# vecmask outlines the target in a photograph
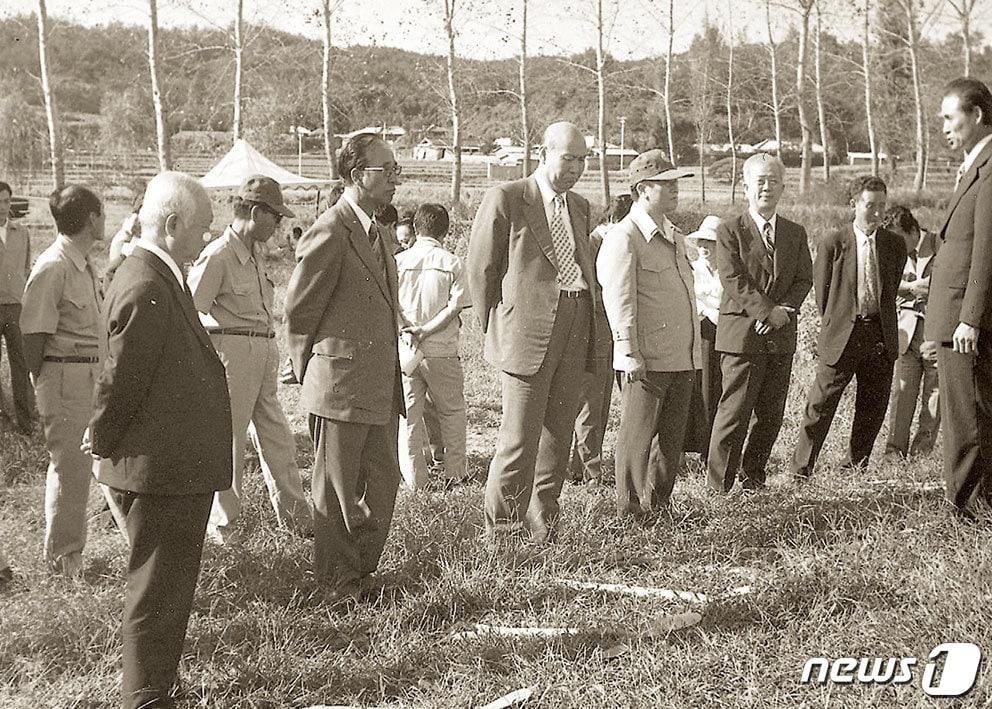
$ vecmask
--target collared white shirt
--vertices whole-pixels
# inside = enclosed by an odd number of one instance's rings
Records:
[[[749,213],[757,227],[759,235],[764,239],[764,226],[767,222],[771,227],[771,238],[773,245],[775,241],[777,222],[777,214],[773,214],[771,218],[767,220],[752,208],[749,208]]]
[[[959,173],[962,177],[967,172],[982,151],[992,140],[992,133],[982,139],[968,152],[963,161],[960,168]]]
[[[697,308],[699,315],[706,317],[713,325],[717,325],[718,321],[719,311],[723,290],[718,274],[715,269],[706,259],[700,257],[691,262],[693,273],[693,277]]]
[[[649,215],[640,202],[635,201],[631,206],[630,215],[631,219],[637,227],[646,241],[650,241],[653,235],[657,234],[661,236],[671,243],[675,243],[674,232],[675,228],[673,224],[665,217],[661,226],[659,227],[653,218]]]
[[[865,274],[868,251],[871,248],[876,266],[876,275],[878,275],[880,267],[877,252],[876,235],[877,231],[867,236],[857,225],[853,225],[857,246],[857,299],[860,313],[866,313],[868,306],[862,305],[866,296],[865,289],[866,278]],[[880,298],[880,284],[876,279],[875,288],[876,298]],[[880,307],[880,303],[870,304],[871,311],[875,311]]]
[[[142,248],[155,255],[167,265],[180,284],[181,288],[185,288],[185,280],[182,272],[178,265],[172,256],[155,244],[142,238],[133,241],[135,247]]]
[[[352,209],[358,219],[366,234],[369,235],[372,223],[372,218],[345,192],[342,197]]]
[[[540,190],[548,226],[550,231],[555,209],[554,202],[557,195],[542,167],[534,171],[534,176]],[[566,193],[561,193],[562,198],[562,217],[573,254],[575,250],[575,238],[572,228]],[[562,290],[576,290],[589,289],[579,267],[579,275],[573,284],[561,284]]]

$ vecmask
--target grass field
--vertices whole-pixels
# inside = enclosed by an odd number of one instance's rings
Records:
[[[614,517],[613,489],[565,485],[561,541],[549,548],[489,548],[481,541],[481,483],[447,493],[402,491],[374,599],[347,613],[324,605],[309,569],[310,542],[276,530],[254,459],[249,459],[243,541],[235,547],[207,547],[181,671],[186,707],[307,707],[315,705],[466,707],[481,705],[520,687],[536,686],[528,707],[820,707],[986,706],[992,704],[992,673],[984,663],[974,691],[963,700],[930,700],[919,688],[923,665],[932,647],[947,641],[973,642],[992,651],[992,536],[988,527],[963,527],[950,520],[942,506],[938,449],[933,456],[900,465],[880,462],[882,433],[870,471],[855,476],[838,470],[851,422],[851,391],[842,404],[813,482],[798,491],[783,479],[813,369],[812,345],[818,324],[810,297],[803,308],[803,324],[785,426],[772,456],[769,491],[753,497],[711,497],[695,462],[675,487],[673,520],[648,527]],[[45,454],[40,436],[29,441],[0,431],[0,542],[17,570],[18,580],[0,596],[0,708],[111,707],[118,702],[124,544],[104,519],[91,524],[84,581],[74,583],[48,576],[41,563]],[[468,316],[463,338],[469,412],[470,469],[481,479],[491,456],[500,409],[495,375],[481,359],[479,329]],[[806,659],[814,657],[920,657],[913,681],[906,686],[804,685],[799,680]],[[560,579],[634,584],[708,593],[712,600],[702,604],[571,590]],[[453,638],[476,623],[579,629],[577,634],[555,639]],[[785,204],[783,213],[806,224],[814,240],[848,217],[843,207]],[[312,461],[295,388],[280,390],[298,440],[300,468],[306,473]],[[658,618],[688,611],[702,613],[699,625],[667,634],[651,630]],[[284,285],[291,265],[287,254],[274,253],[271,263],[278,282]],[[442,197],[443,187],[436,193],[401,191],[400,203]],[[688,204],[679,219],[686,227],[699,220],[700,205]],[[748,595],[712,598],[739,586],[752,587]],[[464,254],[466,221],[460,220],[456,250]],[[36,235],[36,252],[50,237],[43,226]],[[615,408],[606,444],[612,452],[616,422]],[[933,222],[937,212],[923,208],[924,222]],[[93,490],[90,507],[99,510],[99,494]]]

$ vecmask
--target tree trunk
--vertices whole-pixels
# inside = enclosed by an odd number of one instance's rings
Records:
[[[700,168],[699,172],[700,178],[700,196],[701,202],[706,203],[706,185],[704,157],[704,141],[702,135],[699,135],[697,140],[698,152],[698,161]]]
[[[796,83],[798,118],[800,123],[802,144],[801,153],[801,166],[799,190],[800,194],[804,194],[808,191],[811,176],[812,148],[812,134],[806,113],[805,98],[805,79],[808,50],[809,18],[812,7],[812,0],[800,0],[801,10],[797,68],[796,73]]]
[[[916,169],[914,177],[914,188],[917,192],[923,189],[926,179],[927,160],[926,143],[926,120],[923,99],[919,63],[919,31],[916,0],[906,0],[905,5],[907,24],[907,36],[913,84],[916,126],[915,144],[916,152]]]
[[[156,123],[157,142],[160,170],[166,171],[171,169],[171,154],[167,121],[163,104],[162,92],[159,80],[158,61],[158,39],[157,0],[149,0],[148,49],[148,54],[155,119]]]
[[[873,176],[877,177],[879,173],[879,160],[872,108],[871,75],[870,48],[870,0],[865,0],[865,15],[862,42],[862,70],[864,82],[864,93],[867,131],[871,156],[871,171]]]
[[[522,140],[524,152],[523,157],[523,177],[529,176],[531,170],[531,158],[530,154],[531,144],[528,115],[528,106],[526,84],[527,36],[527,0],[522,0],[522,25],[519,61],[519,95],[521,116]]]
[[[728,39],[729,46],[728,53],[728,66],[726,98],[726,104],[728,136],[731,152],[731,203],[735,203],[736,193],[737,171],[737,154],[735,138],[732,105],[734,70],[734,47],[735,43],[733,26],[732,11],[728,3],[728,20],[729,24]]]
[[[780,105],[778,91],[777,49],[772,31],[771,16],[771,5],[770,0],[766,0],[766,21],[770,59],[772,99],[772,105],[775,131],[776,149],[776,155],[781,156],[782,152],[782,127]]]
[[[330,78],[331,72],[331,25],[332,19],[331,4],[332,0],[322,0],[323,34],[322,32],[323,48],[322,75],[322,108],[325,157],[328,163],[329,177],[333,180],[339,177],[336,163],[331,118]]]
[[[830,180],[830,149],[823,89],[822,64],[822,38],[821,11],[819,2],[817,2],[816,9],[815,42],[815,71],[817,111],[822,153],[822,174],[825,183]]]
[[[232,130],[235,141],[242,137],[242,96],[243,74],[243,0],[236,0],[236,15],[233,29],[235,65]]]
[[[609,173],[607,167],[606,114],[605,75],[605,62],[603,46],[603,27],[602,10],[603,0],[597,0],[597,30],[596,65],[598,100],[598,140],[600,149],[599,164],[600,168],[601,184],[604,205],[609,206],[610,202],[610,196]]]
[[[669,0],[668,11],[668,40],[666,56],[664,83],[664,110],[666,125],[668,148],[669,152],[668,156],[670,163],[676,164],[676,158],[674,148],[671,103],[671,79],[673,55],[674,13],[674,0]]]
[[[49,136],[51,166],[54,189],[61,189],[64,185],[64,157],[60,121],[50,81],[47,56],[48,19],[45,0],[38,0],[38,31],[39,57],[41,81],[45,104]]]
[[[444,0],[444,24],[448,40],[447,75],[452,126],[452,147],[454,154],[451,189],[451,198],[452,208],[459,206],[462,175],[460,121],[460,116],[455,77],[456,64],[455,43],[454,15],[456,6],[456,0]]]
[[[970,8],[962,18],[962,29],[964,60],[964,77],[971,77],[972,59],[973,50],[972,47],[972,39],[970,29]]]

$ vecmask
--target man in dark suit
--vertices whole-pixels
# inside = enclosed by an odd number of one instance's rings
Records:
[[[849,456],[844,468],[860,468],[867,465],[873,445],[884,420],[890,394],[894,364],[899,352],[896,298],[907,255],[904,239],[882,227],[887,192],[885,183],[877,177],[860,176],[853,179],[849,188],[850,203],[854,210],[854,223],[826,237],[818,247],[814,267],[814,285],[817,303],[822,317],[817,349],[818,361],[815,380],[810,391],[792,463],[792,473],[800,483],[811,475],[844,390],[853,377],[857,378],[854,418],[851,431]]]
[[[943,449],[946,498],[965,518],[972,518],[976,502],[992,500],[992,338],[988,333],[992,325],[992,298],[988,297],[992,280],[992,95],[986,85],[974,79],[957,79],[946,87],[941,107],[944,135],[950,147],[966,154],[940,234],[941,244],[934,260],[925,327],[925,340],[938,342],[937,363],[941,392],[941,413],[945,423]]]
[[[125,709],[175,706],[169,694],[176,677],[200,565],[203,542],[214,492],[231,487],[231,415],[224,367],[198,317],[179,264],[194,260],[203,246],[203,235],[211,225],[212,211],[207,193],[196,179],[183,173],[163,172],[149,182],[140,215],[142,233],[129,257],[119,267],[107,294],[105,313],[109,355],[95,387],[95,412],[81,447],[95,456],[114,463],[99,466],[99,481],[110,487],[125,516],[130,544],[123,624],[123,692]]]
[[[784,189],[784,164],[776,157],[761,153],[748,158],[743,167],[745,189],[749,205],[748,212],[722,222],[717,229],[716,257],[718,274],[723,287],[715,346],[720,353],[723,388],[713,426],[708,458],[708,484],[719,493],[731,490],[741,466],[743,490],[756,490],[765,486],[767,462],[782,425],[796,346],[798,312],[812,285],[812,267],[805,228],[775,213]]]
[[[396,268],[391,249],[371,219],[376,206],[391,202],[401,169],[389,147],[375,134],[358,134],[342,147],[337,166],[346,186],[342,198],[302,236],[297,247],[298,262],[287,288],[285,305],[289,348],[295,374],[303,386],[301,403],[309,413],[309,426],[315,453],[312,484],[314,511],[314,570],[319,582],[325,585],[330,600],[350,602],[357,599],[367,578],[378,566],[390,527],[400,475],[397,445],[399,415],[405,412],[398,352],[399,305]]]
[[[558,499],[566,472],[573,423],[578,411],[585,370],[595,372],[595,272],[589,245],[590,215],[588,201],[570,190],[582,175],[587,149],[583,134],[571,123],[555,123],[545,131],[540,164],[532,176],[494,187],[485,195],[473,223],[466,270],[474,308],[485,334],[484,357],[500,371],[503,416],[484,494],[486,534],[529,528],[532,541],[544,542],[553,534],[559,512]]]

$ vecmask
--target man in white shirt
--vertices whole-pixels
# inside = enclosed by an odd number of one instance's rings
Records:
[[[434,401],[445,447],[444,474],[448,486],[464,480],[467,474],[465,457],[466,413],[463,372],[458,354],[459,313],[471,304],[464,284],[461,260],[441,246],[449,227],[449,216],[443,205],[428,203],[418,207],[413,220],[416,238],[412,246],[396,255],[400,306],[409,326],[404,329],[420,355],[411,363],[412,371],[404,371],[403,381],[406,406],[406,420],[400,427],[400,468],[408,487],[413,491],[427,484],[428,468],[424,453],[426,436],[423,412],[428,393]]]
[[[31,265],[30,241],[27,229],[11,221],[10,214],[12,191],[8,183],[0,181],[0,333],[5,343],[9,367],[14,409],[12,418],[18,430],[24,434],[31,434],[35,405],[23,348],[23,339],[19,324],[22,308],[22,299]]]

